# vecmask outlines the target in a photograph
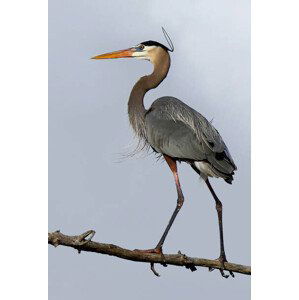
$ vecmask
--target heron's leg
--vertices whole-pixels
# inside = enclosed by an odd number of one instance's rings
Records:
[[[164,157],[170,168],[172,172],[174,177],[178,195],[177,204],[175,209],[164,232],[156,247],[154,249],[142,250],[135,250],[147,253],[158,253],[162,254],[162,249],[164,242],[171,227],[174,221],[184,202],[184,197],[181,188],[178,175],[176,161],[172,158],[166,155],[164,155]]]
[[[221,202],[214,191],[208,179],[205,180],[205,181],[214,199],[216,204],[216,208],[218,216],[219,229],[220,235],[220,253],[219,260],[222,266],[222,269],[220,269],[221,275],[226,278],[230,276],[229,275],[225,275],[223,270],[224,268],[224,263],[227,262],[224,246],[223,230],[222,215],[222,204]],[[234,274],[230,271],[231,276],[234,277]]]
[[[172,158],[166,155],[164,155],[164,157],[170,168],[173,174],[177,191],[178,198],[176,207],[163,234],[156,247],[156,249],[160,249],[162,250],[163,245],[169,231],[178,213],[183,205],[184,201],[184,197],[181,188],[177,170],[177,166],[176,161]]]

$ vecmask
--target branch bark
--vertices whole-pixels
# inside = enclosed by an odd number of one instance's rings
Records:
[[[91,241],[95,233],[92,229],[80,235],[72,236],[64,235],[59,230],[48,234],[48,243],[56,247],[60,245],[70,247],[77,249],[79,253],[82,251],[92,252],[114,256],[124,259],[139,262],[150,263],[152,271],[158,276],[153,266],[155,264],[161,264],[164,266],[170,265],[186,267],[192,271],[196,271],[196,266],[209,268],[209,270],[216,269],[220,269],[221,266],[219,261],[201,258],[189,257],[179,252],[178,254],[165,254],[163,255],[159,254],[145,253],[122,248],[112,244],[108,244]],[[225,264],[225,270],[246,275],[251,275],[251,268],[252,267],[233,263],[227,262]]]

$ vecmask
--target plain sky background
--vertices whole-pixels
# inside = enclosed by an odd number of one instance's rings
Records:
[[[111,243],[130,248],[149,248],[155,245],[166,225],[176,203],[176,193],[172,175],[165,163],[157,162],[153,155],[118,161],[132,143],[133,137],[127,118],[127,102],[131,88],[140,76],[150,73],[152,68],[149,62],[130,59],[120,60],[95,61],[88,59],[97,54],[129,47],[149,39],[165,43],[161,29],[163,25],[170,35],[175,46],[175,52],[171,54],[172,64],[168,77],[157,89],[148,93],[145,100],[146,107],[157,97],[168,95],[177,97],[211,119],[225,141],[238,167],[233,185],[214,179],[210,180],[224,206],[224,235],[228,260],[237,263],[250,264],[250,1],[117,1],[100,1],[50,0],[49,5],[49,232],[59,229],[65,234],[78,234],[89,229],[97,230],[94,240]],[[209,272],[204,268],[192,273],[184,268],[155,266],[162,276],[158,279],[150,271],[148,265],[90,253],[80,253],[65,247],[49,247],[49,299],[84,299],[88,297],[115,299],[120,297],[134,299],[178,299],[185,297],[192,299],[250,299],[250,276],[237,274],[235,279],[223,279],[217,271]],[[189,166],[181,164],[179,170],[186,201],[169,234],[164,247],[164,253],[181,251],[188,255],[215,259],[219,254],[218,226],[214,200],[203,183]]]

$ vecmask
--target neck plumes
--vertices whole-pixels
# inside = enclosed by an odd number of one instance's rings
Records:
[[[146,139],[145,126],[145,118],[146,110],[144,106],[144,97],[147,92],[152,89],[157,87],[164,79],[167,75],[170,65],[170,59],[169,54],[165,51],[161,49],[159,54],[152,58],[151,61],[154,66],[154,72],[150,75],[144,76],[139,79],[134,86],[131,92],[128,104],[128,111],[130,123],[134,130],[137,137],[144,140]]]

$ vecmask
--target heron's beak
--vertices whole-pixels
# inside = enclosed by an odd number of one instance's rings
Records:
[[[128,58],[133,57],[133,53],[136,51],[135,48],[130,48],[122,50],[121,50],[108,53],[95,56],[90,59],[107,59],[124,58]]]

